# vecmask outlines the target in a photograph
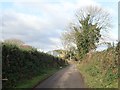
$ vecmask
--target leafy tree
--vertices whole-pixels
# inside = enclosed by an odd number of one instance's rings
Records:
[[[111,25],[110,20],[110,16],[108,12],[104,9],[97,6],[87,6],[89,7],[84,7],[79,10],[76,14],[77,19],[76,21],[78,22],[74,22],[70,25],[70,29],[66,32],[63,34],[63,38],[62,39],[64,43],[68,48],[69,46],[68,50],[71,46],[75,45],[73,46],[77,47],[77,53],[79,57],[80,55],[80,58],[83,58],[85,54],[86,55],[89,51],[96,49],[98,42],[99,44],[99,40],[101,37],[101,32],[105,31],[110,28]]]

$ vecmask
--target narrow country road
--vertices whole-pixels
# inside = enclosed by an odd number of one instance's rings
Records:
[[[82,75],[81,75],[74,64],[72,64],[67,67],[59,71],[44,81],[35,88],[85,88],[85,87]]]

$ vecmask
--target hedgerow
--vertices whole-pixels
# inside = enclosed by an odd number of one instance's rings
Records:
[[[78,63],[78,67],[80,71],[84,76],[86,85],[88,86],[86,87],[93,88],[118,88],[118,81],[120,77],[119,70],[118,71],[119,65],[118,61],[119,59],[119,53],[120,51],[118,46],[116,47],[112,47],[102,51],[96,52],[91,53],[91,57],[88,55],[85,57],[83,61],[79,64]]]
[[[51,55],[41,52],[39,52],[35,49],[26,50],[19,47],[15,45],[10,44],[2,43],[2,78],[5,79],[9,79],[7,80],[2,82],[3,88],[11,88],[16,87],[17,83],[21,82],[22,81],[30,79],[34,77],[43,73],[44,73],[44,69],[47,68],[55,68],[65,65],[65,60],[63,60],[57,57],[55,57]]]

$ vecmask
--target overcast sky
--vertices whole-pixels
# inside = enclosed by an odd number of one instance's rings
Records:
[[[1,40],[13,38],[19,39],[25,42],[25,43],[42,50],[47,51],[55,49],[58,49],[62,47],[60,39],[61,35],[61,33],[65,31],[66,28],[68,28],[69,23],[73,21],[74,19],[74,15],[76,11],[77,10],[81,7],[84,6],[93,5],[97,5],[104,8],[109,11],[112,17],[112,21],[113,27],[107,34],[108,38],[105,38],[106,41],[108,41],[112,42],[117,40],[118,38],[118,0],[28,0],[30,1],[25,0],[21,1],[5,0],[1,0],[0,3],[0,10],[1,8],[0,15],[0,28],[1,28],[0,32],[0,36],[1,36],[2,33],[2,37],[0,37],[0,39]]]

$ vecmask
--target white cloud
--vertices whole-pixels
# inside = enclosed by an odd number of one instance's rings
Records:
[[[57,46],[55,47],[61,47],[62,48],[61,42],[60,38],[56,38],[52,37],[50,38],[49,38],[51,42],[55,45]]]
[[[70,22],[74,19],[74,15],[76,10],[83,6],[92,5],[96,5],[103,6],[94,0],[70,0],[72,1],[64,0],[28,0],[30,1],[20,2],[22,1],[18,2],[17,1],[13,2],[13,7],[5,9],[3,15],[3,37],[4,39],[11,38],[16,38],[20,39],[33,46],[39,48],[46,50],[50,50],[55,49],[61,46],[60,37],[61,34]],[[114,14],[115,13],[113,9],[111,7],[110,11]],[[4,0],[3,2],[5,2]]]

